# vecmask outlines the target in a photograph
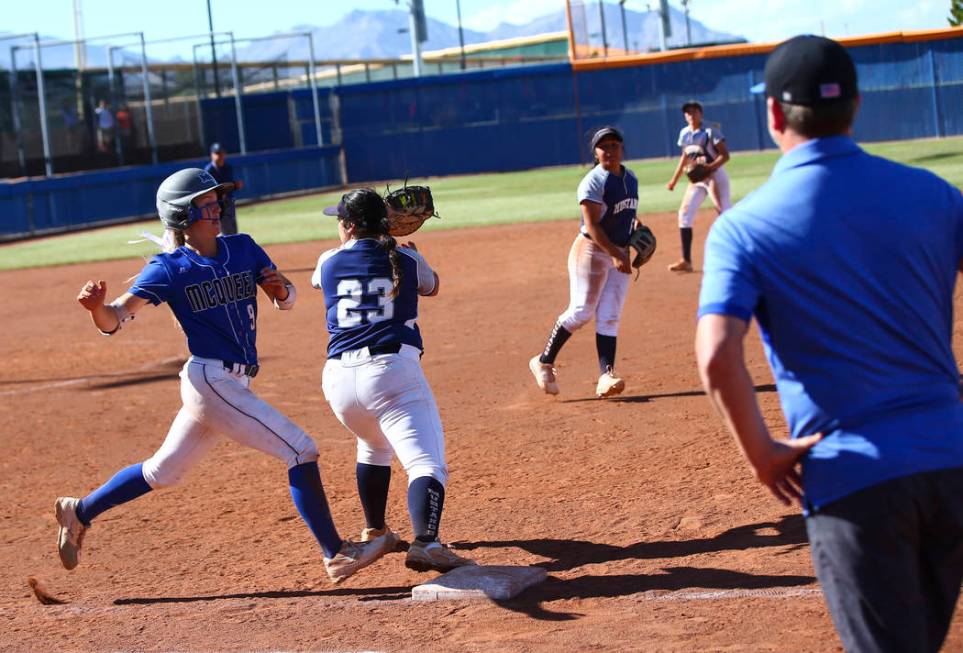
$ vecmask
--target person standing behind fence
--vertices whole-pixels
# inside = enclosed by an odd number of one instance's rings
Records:
[[[210,162],[203,168],[209,173],[220,183],[234,183],[234,190],[240,190],[244,185],[243,181],[234,177],[233,167],[226,161],[227,151],[220,143],[214,142],[210,148]],[[232,191],[225,194],[223,203],[224,205],[221,217],[221,232],[224,236],[238,233],[234,192]]]
[[[705,388],[762,483],[785,505],[797,498],[804,504],[813,564],[835,625],[846,651],[939,651],[949,628],[963,580],[963,408],[959,393],[960,374],[952,347],[954,291],[963,260],[963,194],[934,174],[866,154],[850,137],[859,98],[855,65],[842,45],[818,36],[800,36],[783,43],[768,57],[764,78],[769,133],[783,153],[767,183],[715,221],[707,241],[695,345]],[[742,351],[751,316],[756,316],[793,440],[772,439],[761,413]]]
[[[667,187],[671,192],[684,172],[690,177],[678,214],[681,243],[682,257],[667,268],[671,271],[683,273],[693,272],[691,249],[693,237],[693,227],[697,211],[707,195],[720,214],[731,206],[729,177],[723,167],[730,157],[721,128],[717,125],[707,125],[703,119],[703,107],[698,101],[690,100],[681,106],[687,125],[680,132],[677,143],[681,150],[681,157]],[[704,167],[708,175],[700,179],[688,171],[695,166]]]
[[[102,99],[95,110],[97,121],[97,144],[98,150],[105,153],[109,151],[113,143],[114,135],[115,120],[106,100]]]

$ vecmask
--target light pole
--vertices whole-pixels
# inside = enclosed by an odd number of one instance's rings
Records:
[[[629,51],[628,43],[627,30],[625,8],[625,4],[626,0],[619,0],[620,9],[621,15],[623,38],[623,47],[627,55]]]
[[[460,46],[461,66],[462,71],[466,69],[466,60],[464,39],[460,4],[460,0],[456,0],[456,6],[458,25],[459,42]]]
[[[680,0],[684,10],[685,23],[686,29],[686,45],[690,47],[692,43],[691,34],[691,27],[690,23],[689,6],[692,0]]]
[[[604,8],[603,0],[598,0],[601,33],[603,45],[603,53],[606,58],[608,55],[608,44],[606,30]]]
[[[216,97],[220,98],[219,78],[216,51],[214,37],[213,22],[212,15],[211,0],[207,0],[207,9],[209,24],[210,43],[213,69],[215,93]]]

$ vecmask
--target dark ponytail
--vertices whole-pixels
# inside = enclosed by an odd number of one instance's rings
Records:
[[[342,215],[342,220],[356,226],[361,236],[380,236],[381,245],[387,252],[391,268],[392,280],[392,289],[390,297],[394,298],[398,296],[402,280],[401,256],[397,249],[397,240],[390,235],[387,208],[382,197],[372,189],[362,188],[350,192],[344,195],[342,199],[346,215]]]

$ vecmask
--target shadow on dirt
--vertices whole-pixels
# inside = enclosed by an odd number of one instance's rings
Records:
[[[453,545],[459,549],[498,548],[517,547],[535,555],[552,559],[537,565],[550,572],[571,570],[586,565],[637,559],[655,559],[681,557],[715,552],[777,546],[804,546],[807,542],[804,519],[799,515],[783,516],[779,521],[765,522],[735,527],[713,537],[683,540],[643,541],[623,547],[587,541],[558,539],[514,540],[474,542],[459,542]],[[760,532],[771,530],[775,533]]]
[[[587,541],[554,539],[459,542],[456,546],[461,549],[516,547],[549,560],[536,565],[552,572],[569,571],[586,565],[610,563],[623,560],[675,558],[714,552],[790,546],[793,550],[807,545],[804,520],[797,514],[776,521],[745,525],[730,529],[714,537],[685,540],[642,541],[625,547]],[[508,609],[525,613],[535,618],[547,620],[567,620],[579,617],[576,613],[552,612],[544,609],[540,603],[565,599],[610,598],[657,590],[674,591],[690,588],[729,590],[734,589],[758,589],[807,585],[816,582],[814,577],[797,575],[759,575],[723,569],[678,566],[664,568],[662,574],[612,575],[588,575],[566,580],[550,577],[548,581],[526,592],[519,598],[499,604]]]
[[[656,399],[679,398],[705,396],[704,390],[690,390],[676,392],[644,395],[617,396],[604,400],[613,403],[646,403]],[[755,386],[756,393],[768,393],[777,391],[775,384],[761,384]],[[600,401],[597,397],[583,397],[583,398],[563,400],[559,403],[574,403]]]
[[[498,602],[505,609],[526,614],[535,619],[550,621],[566,621],[580,618],[581,613],[546,610],[542,603],[569,599],[614,598],[655,591],[674,591],[696,588],[711,590],[734,590],[780,588],[810,585],[816,582],[815,577],[800,575],[760,575],[724,569],[692,567],[663,567],[663,573],[655,574],[599,575],[586,575],[566,580],[551,577],[543,583],[532,588],[513,600]]]
[[[121,598],[113,600],[115,605],[145,605],[191,603],[238,599],[284,599],[310,597],[357,597],[363,601],[386,600],[395,600],[410,597],[412,586],[392,586],[390,587],[360,588],[337,588],[326,590],[284,590],[230,594],[168,597]]]

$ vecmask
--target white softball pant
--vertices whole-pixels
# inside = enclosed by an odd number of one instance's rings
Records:
[[[322,388],[325,397],[338,420],[357,436],[357,462],[380,466],[390,466],[393,455],[397,455],[408,476],[409,483],[418,477],[431,476],[444,485],[449,477],[445,458],[444,434],[436,403],[420,364],[420,353],[417,348],[404,345],[399,353],[371,356],[367,348],[345,352],[340,359],[328,359],[323,369]]]
[[[615,267],[611,256],[594,242],[580,234],[575,239],[568,258],[568,268],[570,280],[570,304],[557,320],[568,332],[574,332],[595,317],[597,333],[606,336],[617,336],[621,315],[632,276],[619,272]]]
[[[707,196],[711,199],[712,203],[720,214],[731,208],[730,189],[730,184],[728,176],[724,168],[719,168],[707,179],[698,183],[689,183],[678,213],[678,223],[680,228],[689,228],[693,226],[697,211]]]
[[[176,484],[208,453],[222,435],[282,460],[289,467],[317,460],[318,451],[314,442],[303,430],[251,391],[249,377],[228,371],[219,360],[191,357],[180,373],[183,405],[173,422],[166,438],[159,450],[143,464],[144,479],[155,489]]]

